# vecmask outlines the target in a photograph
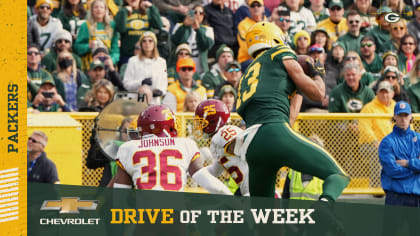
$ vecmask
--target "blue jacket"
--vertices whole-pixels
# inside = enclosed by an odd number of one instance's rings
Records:
[[[420,153],[420,134],[414,131],[409,128],[405,131],[399,128],[395,125],[393,129],[393,132],[386,136],[381,142],[379,148],[379,158],[382,165],[381,182],[384,190],[393,191],[399,193],[420,195],[420,161],[419,157]],[[402,167],[395,162],[402,159],[409,160],[408,167]]]

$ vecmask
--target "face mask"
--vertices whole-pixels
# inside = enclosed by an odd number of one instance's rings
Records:
[[[59,60],[59,65],[61,69],[64,69],[68,68],[68,67],[73,65],[73,60],[71,59],[63,59]]]

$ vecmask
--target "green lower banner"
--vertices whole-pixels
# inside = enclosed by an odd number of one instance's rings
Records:
[[[89,236],[98,235],[230,235],[244,236],[249,235],[350,235],[384,236],[399,235],[419,235],[420,229],[420,208],[395,207],[380,205],[358,204],[337,202],[333,205],[317,201],[304,201],[249,197],[225,196],[217,195],[123,189],[98,188],[92,187],[28,183],[28,235],[40,235],[44,236],[55,235]]]

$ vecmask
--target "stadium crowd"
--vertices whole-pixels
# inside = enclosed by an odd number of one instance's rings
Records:
[[[234,112],[238,81],[252,60],[249,55],[245,36],[248,29],[258,21],[272,21],[284,32],[284,41],[299,55],[308,55],[321,61],[328,72],[324,78],[326,86],[326,95],[322,102],[314,102],[304,96],[301,112],[360,112],[365,105],[374,99],[380,81],[387,80],[392,84],[395,102],[403,100],[410,103],[414,112],[420,111],[420,59],[417,55],[420,44],[420,2],[405,0],[357,0],[353,1],[323,0],[207,0],[158,1],[136,0],[31,0],[27,4],[28,28],[27,60],[28,64],[28,108],[34,111],[99,111],[112,101],[114,93],[118,91],[138,92],[145,94],[151,104],[165,104],[175,111],[193,111],[190,100],[197,104],[208,97],[223,100]]]
[[[326,94],[322,101],[315,102],[304,96],[300,112],[392,113],[396,102],[403,101],[410,102],[413,113],[420,112],[420,56],[417,51],[420,46],[420,1],[410,0],[189,0],[28,0],[27,11],[28,23],[27,68],[27,96],[28,112],[39,112],[101,111],[107,104],[111,103],[116,92],[125,91],[144,94],[149,104],[164,104],[177,112],[193,112],[201,101],[211,98],[218,99],[225,103],[231,112],[235,112],[239,80],[253,59],[248,54],[246,33],[256,22],[267,21],[275,23],[284,33],[284,43],[292,48],[297,55],[307,55],[322,62],[326,71],[324,78]],[[378,148],[380,140],[392,131],[392,127],[361,122],[367,137],[360,141],[365,149]],[[380,132],[374,132],[376,126],[380,127]]]

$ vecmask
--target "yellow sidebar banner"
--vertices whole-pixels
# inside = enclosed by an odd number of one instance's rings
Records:
[[[26,129],[26,60],[26,16],[27,12],[25,3],[22,1],[1,1],[0,28],[0,125],[0,235],[27,235],[27,180],[26,147],[27,140]]]

